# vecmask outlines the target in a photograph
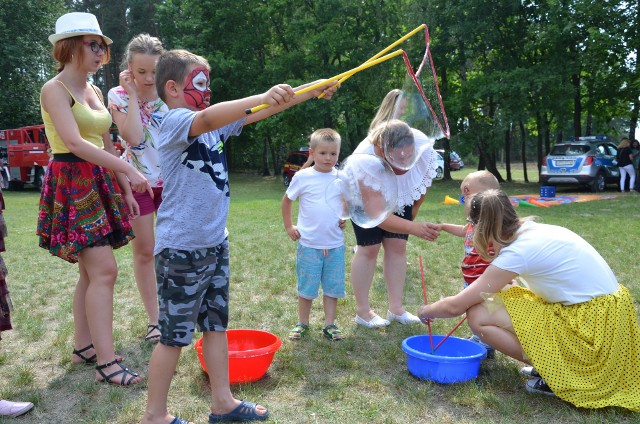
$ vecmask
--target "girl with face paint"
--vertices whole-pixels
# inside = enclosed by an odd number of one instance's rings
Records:
[[[157,147],[160,128],[163,118],[169,110],[166,104],[159,98],[155,84],[156,64],[160,55],[164,51],[160,40],[147,34],[139,34],[128,43],[122,65],[123,70],[120,74],[120,85],[111,89],[108,94],[109,108],[123,140],[125,150],[122,156],[146,177],[151,187],[153,196],[147,192],[133,194],[140,208],[140,216],[131,223],[136,236],[132,242],[134,274],[136,282],[148,319],[145,340],[155,343],[161,338],[158,326],[158,305],[153,250],[155,242],[154,227],[154,218],[162,199],[163,178],[161,174]]]

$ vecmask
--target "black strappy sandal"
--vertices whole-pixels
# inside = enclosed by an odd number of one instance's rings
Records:
[[[85,352],[90,349],[94,348],[93,344],[90,344],[84,348],[76,350],[75,348],[72,353],[72,354],[81,358],[84,363],[85,364],[89,365],[93,364],[97,362],[97,355],[94,351],[94,354],[90,357],[87,356],[83,354]]]
[[[145,341],[149,341],[153,343],[158,343],[161,337],[161,334],[151,335],[152,331],[153,332],[157,330],[159,333],[160,331],[159,325],[149,324],[147,327],[147,334],[146,334],[144,339]]]
[[[127,386],[132,385],[138,383],[131,383],[135,378],[139,376],[138,374],[134,372],[123,366],[117,358],[112,361],[95,367],[98,372],[102,378],[96,381],[117,385],[123,386]],[[108,375],[107,376],[103,370],[113,365],[117,365],[121,368]],[[113,379],[121,375],[119,383]]]

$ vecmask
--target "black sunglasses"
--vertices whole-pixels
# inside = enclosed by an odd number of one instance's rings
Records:
[[[97,43],[96,41],[92,41],[88,42],[87,41],[83,41],[83,45],[88,45],[93,53],[97,54],[101,51],[106,54],[107,50],[108,47],[102,44]]]

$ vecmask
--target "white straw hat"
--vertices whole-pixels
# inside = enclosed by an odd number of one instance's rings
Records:
[[[61,16],[56,22],[56,33],[49,36],[49,41],[53,44],[60,40],[82,35],[100,35],[106,42],[108,46],[114,42],[109,38],[103,35],[95,15],[89,13],[73,12]]]

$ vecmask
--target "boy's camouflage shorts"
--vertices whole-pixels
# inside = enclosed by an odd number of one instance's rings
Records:
[[[161,333],[160,342],[165,345],[182,347],[190,345],[197,323],[199,331],[225,331],[228,324],[229,276],[229,255],[228,240],[215,247],[190,251],[171,249],[163,249],[156,257],[156,271],[159,305],[159,322]]]

